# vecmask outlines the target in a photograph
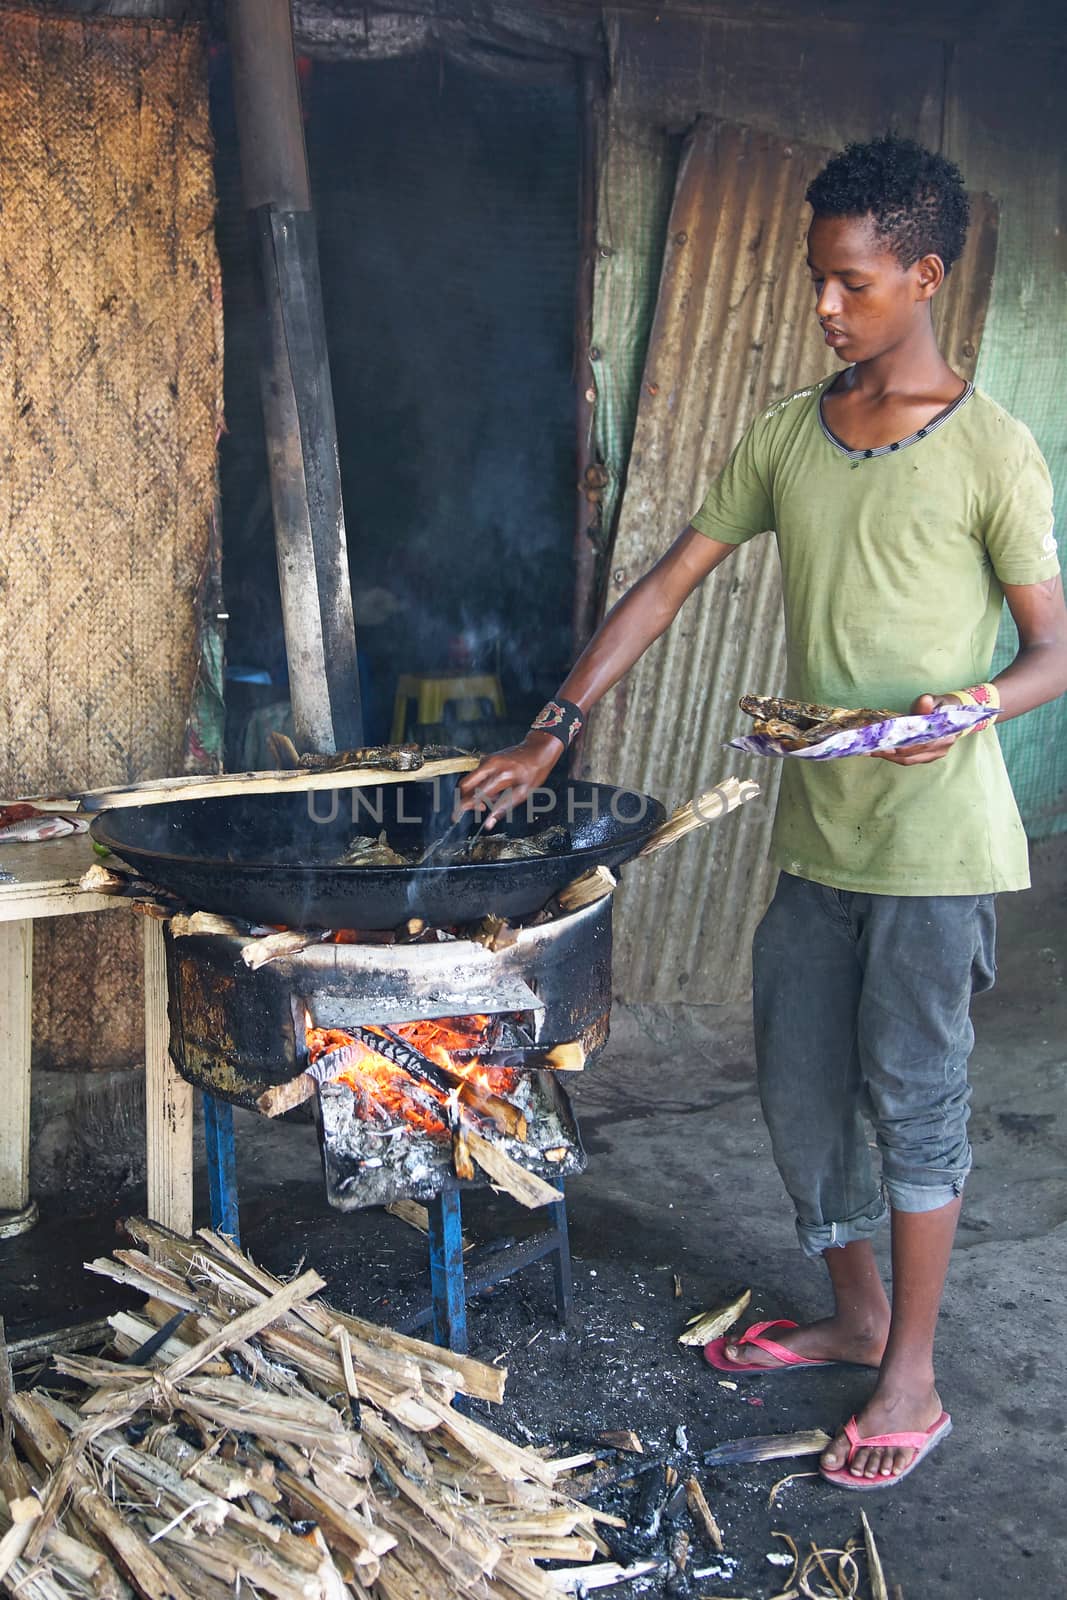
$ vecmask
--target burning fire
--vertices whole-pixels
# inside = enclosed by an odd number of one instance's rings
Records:
[[[476,1059],[460,1059],[487,1048],[493,1019],[485,1015],[432,1019],[396,1025],[388,1030],[369,1028],[362,1032],[404,1042],[430,1067],[430,1079],[365,1046],[363,1040],[344,1030],[316,1026],[310,1013],[305,1010],[307,1051],[312,1065],[328,1054],[348,1046],[364,1049],[357,1066],[344,1066],[331,1081],[345,1084],[358,1096],[360,1115],[367,1120],[402,1121],[430,1137],[448,1139],[458,1121],[461,1108],[518,1131],[523,1118],[504,1098],[516,1087],[519,1075],[509,1068],[485,1067]]]

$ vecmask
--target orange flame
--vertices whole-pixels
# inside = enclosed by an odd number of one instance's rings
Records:
[[[505,1096],[517,1086],[518,1074],[507,1068],[485,1068],[476,1061],[458,1061],[454,1053],[474,1050],[484,1045],[491,1019],[484,1014],[399,1024],[390,1030],[447,1073],[455,1087],[451,1093],[439,1085],[418,1080],[399,1065],[368,1050],[358,1065],[339,1074],[335,1081],[347,1084],[361,1099],[361,1113],[373,1118],[375,1107],[432,1137],[449,1138],[456,1090],[468,1081],[490,1094]],[[355,1042],[352,1035],[341,1029],[316,1027],[309,1011],[305,1010],[306,1037],[309,1057],[313,1064],[327,1053]]]

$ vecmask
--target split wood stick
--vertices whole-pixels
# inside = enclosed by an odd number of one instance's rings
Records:
[[[711,1510],[698,1480],[695,1476],[688,1479],[686,1483],[686,1498],[690,1512],[701,1520],[712,1544],[717,1551],[722,1552],[724,1547],[722,1533]]]
[[[406,1199],[402,1199],[385,1206],[386,1213],[396,1217],[418,1231],[428,1235],[429,1229],[429,1217],[427,1208],[416,1201]]]
[[[146,1521],[154,1539],[167,1539],[168,1559],[180,1562],[191,1583],[195,1582],[197,1600],[204,1600],[205,1594],[220,1595],[220,1584],[230,1600],[251,1577],[255,1592],[263,1591],[278,1600],[307,1600],[308,1585],[301,1575],[279,1567],[264,1548],[257,1550],[254,1567],[249,1561],[246,1548],[233,1541],[212,1540],[189,1544],[182,1539],[180,1527],[167,1535],[166,1524],[155,1517]],[[209,1588],[204,1585],[201,1573],[221,1582]],[[322,1595],[323,1590],[317,1583],[310,1593]]]
[[[357,1402],[360,1396],[353,1363],[351,1340],[348,1330],[342,1324],[338,1324],[331,1331],[331,1337],[335,1339],[341,1356],[341,1362],[345,1380],[345,1386],[351,1400]]]
[[[270,1088],[256,1099],[256,1108],[265,1117],[273,1119],[292,1111],[312,1098],[319,1089],[319,1081],[309,1073],[302,1074]]]
[[[328,1340],[317,1341],[317,1334],[306,1337],[303,1331],[287,1328],[273,1328],[261,1335],[261,1344],[285,1363],[302,1365],[322,1386],[327,1395],[334,1394],[345,1381],[340,1356],[335,1344]],[[419,1393],[423,1390],[422,1375],[416,1363],[402,1354],[361,1346],[347,1329],[354,1358],[358,1359],[365,1394],[370,1398],[381,1392],[386,1394],[397,1391]]]
[[[266,1300],[251,1308],[192,1347],[155,1377],[120,1396],[114,1417],[96,1418],[83,1430],[89,1438],[104,1427],[121,1426],[143,1405],[151,1401],[159,1382],[171,1387],[192,1374],[208,1360],[223,1350],[242,1343],[299,1303],[324,1288],[326,1283],[315,1270],[308,1270],[290,1283],[282,1286]]]
[[[10,1360],[10,1348],[6,1342],[4,1321],[0,1316],[0,1492],[9,1503],[25,1499],[30,1491],[30,1485],[23,1469],[15,1455],[13,1447],[13,1432],[10,1403],[14,1390],[12,1368]]]
[[[133,1592],[104,1553],[96,1548],[53,1527],[44,1548],[64,1570],[92,1591],[97,1600],[132,1600]]]
[[[498,1531],[509,1538],[536,1538],[542,1535],[557,1537],[571,1536],[584,1520],[581,1507],[564,1507],[553,1510],[543,1510],[533,1514],[521,1509],[500,1511],[494,1519],[494,1524]]]
[[[433,1396],[428,1396],[424,1403],[437,1417],[444,1430],[478,1462],[485,1465],[505,1479],[513,1478],[519,1481],[531,1479],[550,1489],[558,1473],[555,1464],[540,1457],[531,1451],[515,1445],[471,1418],[463,1415]]]
[[[562,1193],[537,1175],[522,1167],[498,1146],[470,1129],[467,1135],[471,1155],[495,1185],[506,1190],[518,1202],[531,1209],[557,1202],[563,1198]]]
[[[361,1430],[372,1443],[375,1454],[380,1456],[396,1471],[406,1472],[420,1481],[428,1482],[435,1477],[436,1469],[422,1440],[406,1432],[399,1432],[387,1418],[369,1410],[361,1418]]]
[[[431,761],[406,770],[371,767],[342,767],[321,771],[303,769],[176,777],[108,790],[84,791],[78,798],[80,810],[94,812],[107,809],[257,793],[291,793],[424,781],[474,770],[482,758],[476,755],[460,755]]]
[[[692,801],[677,808],[669,819],[656,830],[638,853],[639,860],[673,844],[691,832],[737,808],[760,794],[760,785],[752,780],[741,780],[731,777],[705,791]]]
[[[527,1134],[527,1122],[522,1112],[508,1100],[490,1092],[473,1081],[456,1074],[461,1110],[467,1109],[491,1120],[500,1132],[521,1142],[525,1142]]]
[[[127,886],[127,877],[123,874],[106,868],[97,861],[79,878],[78,887],[82,892],[106,894],[120,894]]]
[[[377,1528],[365,1518],[334,1503],[305,1479],[283,1471],[278,1477],[278,1486],[301,1517],[313,1519],[329,1531],[331,1541],[338,1543],[359,1564],[364,1556],[381,1557],[394,1548],[398,1541],[394,1535]]]
[[[504,1546],[475,1526],[472,1518],[439,1502],[431,1491],[400,1470],[392,1478],[401,1495],[422,1513],[422,1519],[406,1516],[399,1509],[390,1517],[382,1517],[393,1528],[399,1522],[409,1537],[433,1551],[440,1564],[457,1577],[464,1587],[470,1587],[482,1577],[492,1575],[504,1552]],[[442,1548],[442,1542],[432,1537],[427,1521],[443,1536],[449,1547],[446,1554]]]
[[[240,1583],[250,1579],[256,1592],[263,1591],[278,1600],[308,1600],[312,1596],[322,1597],[326,1591],[318,1580],[321,1558],[314,1574],[292,1567],[280,1560],[274,1547],[260,1542],[250,1553],[249,1542],[220,1531],[210,1539],[188,1541],[183,1524],[171,1526],[157,1515],[148,1514],[144,1524],[152,1535],[151,1541],[158,1549],[160,1540],[166,1543],[168,1559],[175,1549],[180,1550],[195,1567],[201,1568],[212,1576],[219,1576],[224,1572],[233,1572],[232,1594],[239,1592]],[[199,1578],[194,1592],[200,1600]]]
[[[873,1530],[865,1512],[861,1510],[861,1520],[868,1563],[868,1570],[873,1600],[889,1600],[888,1591],[884,1571]]]
[[[150,1339],[158,1335],[159,1329],[127,1313],[119,1312],[108,1319],[114,1335],[112,1342],[114,1349],[120,1358],[128,1359]],[[189,1347],[190,1341],[171,1335],[155,1351],[151,1359],[157,1360],[161,1366],[173,1360]],[[230,1369],[226,1363],[219,1362],[210,1364],[217,1367],[220,1376]]]
[[[72,1461],[71,1478],[74,1488],[74,1501],[80,1516],[110,1549],[117,1563],[147,1600],[196,1600],[187,1589],[170,1574],[153,1550],[88,1477],[83,1459],[70,1456],[67,1435],[33,1394],[25,1393],[11,1396],[11,1411],[16,1431],[26,1448],[46,1467],[55,1472],[57,1481],[61,1467]],[[44,1505],[33,1536],[43,1546],[52,1526],[43,1526],[46,1514]],[[41,1550],[30,1551],[30,1559],[36,1559]]]
[[[268,1089],[256,1099],[256,1107],[264,1115],[272,1119],[293,1109],[312,1097],[322,1083],[332,1080],[347,1072],[358,1072],[369,1056],[379,1053],[361,1038],[353,1037],[353,1041],[323,1054],[300,1075]]]
[[[202,935],[247,936],[247,927],[243,927],[232,919],[213,913],[201,911],[195,911],[190,914],[179,913],[170,918],[170,930],[172,937],[176,939]]]
[[[33,1531],[33,1522],[39,1510],[35,1502],[35,1515],[13,1523],[0,1538],[0,1584],[5,1579],[10,1571],[21,1559],[28,1544]]]
[[[564,911],[573,912],[607,897],[614,892],[618,885],[618,880],[613,872],[606,866],[598,866],[582,874],[562,889],[557,896],[558,903]]]
[[[254,971],[279,958],[297,954],[315,944],[322,943],[331,936],[329,930],[287,930],[273,933],[251,940],[242,947],[241,958],[246,966]]]
[[[586,1053],[584,1045],[579,1041],[571,1041],[552,1046],[546,1051],[542,1060],[537,1063],[539,1068],[556,1072],[576,1072],[584,1069],[586,1062]]]
[[[371,1497],[366,1480],[354,1478],[344,1471],[337,1470],[320,1454],[315,1456],[312,1465],[311,1478],[321,1491],[337,1504],[349,1512],[367,1504]]]
[[[597,1451],[583,1451],[567,1457],[551,1457],[552,1463],[558,1474],[567,1474],[577,1471],[602,1459],[605,1452]]]
[[[453,1165],[456,1177],[464,1181],[474,1181],[475,1170],[471,1155],[468,1130],[461,1124],[453,1130]]]
[[[554,1576],[543,1572],[522,1556],[508,1554],[501,1562],[498,1569],[498,1576],[520,1600],[554,1600],[559,1592],[554,1580]]]
[[[109,1337],[108,1320],[99,1319],[82,1323],[51,1333],[14,1341],[7,1348],[12,1367],[17,1370],[46,1360],[56,1353],[82,1350],[94,1344],[103,1344]]]
[[[544,1536],[509,1538],[509,1549],[527,1555],[533,1560],[542,1561],[572,1560],[576,1562],[591,1562],[597,1553],[597,1545],[592,1539],[575,1536]]]
[[[277,1503],[281,1495],[274,1486],[259,1476],[253,1468],[206,1456],[177,1435],[172,1428],[164,1426],[152,1429],[143,1447],[217,1496],[231,1502],[253,1493],[261,1495],[270,1503]],[[270,1536],[274,1537],[279,1530],[273,1529]]]
[[[345,1326],[358,1341],[384,1351],[412,1358],[418,1362],[425,1377],[463,1389],[468,1395],[498,1404],[502,1401],[507,1370],[423,1341],[347,1313],[340,1313],[319,1302],[309,1300],[294,1307],[294,1313],[326,1338],[335,1322]],[[249,1280],[266,1292],[271,1292],[279,1281],[256,1266],[227,1240],[204,1228],[198,1234],[216,1255],[242,1271]],[[135,1223],[126,1223],[130,1232],[136,1226],[145,1232],[143,1242],[151,1243],[153,1233],[159,1232],[158,1225],[137,1218]]]
[[[434,1507],[435,1517],[427,1510],[422,1518],[409,1516],[403,1509],[395,1509],[396,1503],[384,1502],[379,1510],[380,1520],[400,1537],[402,1550],[404,1540],[410,1540],[429,1555],[445,1576],[454,1579],[461,1590],[485,1593],[482,1580],[493,1571],[486,1567],[478,1556],[470,1553],[453,1539],[449,1527],[450,1519],[446,1513]],[[395,1481],[403,1496],[413,1502],[420,1509],[419,1501],[424,1498],[414,1482],[402,1473]],[[445,1524],[444,1530],[435,1525],[439,1520]],[[394,1563],[389,1560],[386,1570],[391,1570]]]
[[[84,1264],[86,1271],[104,1276],[154,1297],[165,1298],[168,1305],[194,1313],[202,1309],[201,1303],[183,1280],[170,1270],[138,1252],[116,1251],[114,1258],[102,1257]]]
[[[617,1450],[635,1454],[644,1454],[644,1448],[640,1439],[633,1430],[609,1430],[599,1432],[598,1438],[605,1445]]]

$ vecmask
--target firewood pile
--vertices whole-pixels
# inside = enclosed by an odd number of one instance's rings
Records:
[[[576,1501],[559,1485],[570,1465],[511,1443],[452,1404],[459,1397],[500,1402],[506,1372],[334,1310],[318,1296],[326,1283],[313,1270],[280,1282],[215,1233],[185,1238],[138,1219],[125,1225],[138,1247],[92,1262],[89,1268],[148,1296],[141,1311],[112,1316],[113,1343],[108,1358],[58,1354],[47,1384],[16,1393],[0,1336],[0,1589],[23,1600],[145,1596],[152,1600],[223,1600],[238,1593],[287,1600],[550,1600],[567,1578],[541,1570],[537,1561],[588,1563],[605,1550],[594,1523],[623,1523]]]

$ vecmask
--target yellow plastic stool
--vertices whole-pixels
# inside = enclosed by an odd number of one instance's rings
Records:
[[[416,703],[416,722],[425,725],[442,723],[446,706],[454,704],[458,720],[476,720],[483,715],[482,706],[486,702],[491,704],[496,715],[501,718],[506,712],[501,680],[494,674],[403,674],[398,677],[395,700],[391,742],[397,745],[403,741],[408,719],[408,706],[413,698]]]

